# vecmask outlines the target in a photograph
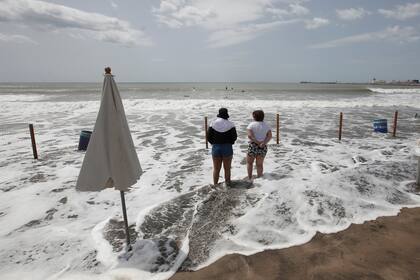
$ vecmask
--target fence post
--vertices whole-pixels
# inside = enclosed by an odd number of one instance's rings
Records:
[[[339,135],[338,137],[341,142],[342,134],[342,130],[343,118],[343,114],[344,113],[340,112],[339,128]]]
[[[207,115],[204,119],[205,123],[205,141],[206,149],[208,149],[208,120]]]
[[[30,135],[31,137],[32,147],[34,159],[38,159],[37,149],[36,145],[35,136],[33,125],[34,124],[29,124]]]
[[[393,137],[396,137],[397,123],[398,115],[398,111],[395,111],[394,116],[393,131]]]
[[[420,187],[420,156],[418,156],[418,160],[417,175],[417,186]]]
[[[276,119],[276,143],[279,144],[279,139],[280,141],[279,136],[279,115],[277,112]]]

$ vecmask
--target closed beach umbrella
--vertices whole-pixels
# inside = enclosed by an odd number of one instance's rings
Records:
[[[100,191],[107,188],[114,188],[120,191],[127,237],[127,245],[129,245],[128,225],[125,206],[124,192],[129,190],[131,186],[137,182],[141,175],[142,171],[128,125],[125,113],[119,92],[110,69],[108,66],[105,70],[101,104],[97,118],[83,162],[76,186],[77,191]]]

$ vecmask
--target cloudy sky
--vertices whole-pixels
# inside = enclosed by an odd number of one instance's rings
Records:
[[[109,64],[120,81],[157,82],[209,82],[213,81],[274,82],[294,82],[303,80],[322,81],[356,81],[363,82],[375,77],[379,79],[420,79],[420,2],[389,0],[189,0],[0,0],[0,82],[64,81],[87,82],[100,80],[103,67]]]

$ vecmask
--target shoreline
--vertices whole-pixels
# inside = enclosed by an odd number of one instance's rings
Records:
[[[356,82],[315,82],[305,81],[301,81],[300,84],[306,84],[325,85],[357,85],[376,86],[390,86],[395,87],[399,86],[406,87],[420,87],[420,83],[402,83],[404,82],[398,83],[374,83],[364,82],[362,83]]]
[[[378,217],[378,219],[360,224],[353,224],[344,231],[330,234],[317,233],[308,243],[284,249],[274,250],[268,250],[249,256],[234,254],[225,256],[208,266],[193,272],[177,272],[170,280],[222,279],[237,280],[282,279],[412,279],[420,279],[420,207],[415,208],[403,208],[397,216]]]

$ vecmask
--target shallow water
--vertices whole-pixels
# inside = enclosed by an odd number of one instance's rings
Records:
[[[385,215],[395,215],[403,206],[420,207],[420,197],[413,187],[416,173],[416,161],[413,155],[414,144],[420,133],[420,120],[413,116],[420,111],[420,89],[371,89],[362,85],[242,84],[230,84],[227,92],[224,84],[141,84],[119,83],[120,89],[133,138],[144,173],[140,180],[126,196],[132,240],[136,242],[132,253],[124,253],[124,236],[121,230],[121,207],[118,192],[110,190],[97,193],[77,193],[74,188],[84,153],[76,151],[80,130],[92,129],[99,106],[101,84],[1,84],[0,90],[0,274],[2,279],[70,279],[167,278],[177,269],[189,270],[204,266],[229,253],[236,252],[248,254],[271,248],[282,248],[307,242],[318,232],[334,232],[345,229],[352,223],[359,223]],[[213,118],[221,106],[227,107],[240,137],[235,145],[232,173],[235,184],[227,189],[224,185],[210,188],[212,163],[204,142],[204,115]],[[280,146],[271,142],[265,164],[265,175],[250,185],[242,179],[246,176],[245,153],[247,148],[246,129],[252,110],[262,108],[266,113],[266,121],[275,129],[275,114],[280,113]],[[372,132],[372,119],[387,118],[389,130],[395,109],[399,111],[397,138]],[[34,123],[40,160],[33,161],[27,123]],[[338,118],[340,111],[344,113],[343,141],[337,141]]]

